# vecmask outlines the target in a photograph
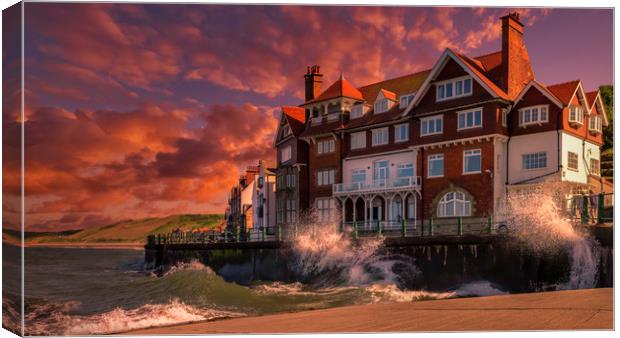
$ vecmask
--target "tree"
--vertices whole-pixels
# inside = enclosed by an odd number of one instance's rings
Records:
[[[604,143],[602,148],[603,150],[613,148],[613,86],[611,85],[600,86],[600,89],[601,98],[603,102],[607,117],[609,123],[607,127],[604,127],[603,132],[603,139]]]

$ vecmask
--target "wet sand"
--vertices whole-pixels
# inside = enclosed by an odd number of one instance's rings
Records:
[[[362,305],[301,312],[229,319],[131,331],[126,334],[213,334],[236,333],[287,333],[372,332],[451,331],[512,330],[613,330],[613,288],[602,289],[576,290],[440,300],[420,301],[416,302]]]

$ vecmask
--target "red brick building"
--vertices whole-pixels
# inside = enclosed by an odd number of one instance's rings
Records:
[[[598,91],[585,93],[580,80],[548,86],[536,81],[523,37],[524,27],[516,13],[501,17],[502,31],[501,50],[483,56],[471,57],[446,49],[431,69],[356,88],[343,76],[324,90],[318,65],[310,68],[305,76],[305,102],[299,106],[305,114],[303,130],[294,136],[307,144],[308,207],[316,209],[320,219],[325,220],[339,216],[345,222],[406,222],[419,223],[431,218],[496,216],[510,189],[551,181],[564,182],[575,190],[600,189],[600,147],[602,143],[602,126],[608,123]]]

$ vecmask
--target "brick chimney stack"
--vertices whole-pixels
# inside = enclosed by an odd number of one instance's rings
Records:
[[[313,67],[307,66],[307,72],[304,76],[305,80],[305,102],[313,99],[320,95],[322,87],[322,76],[323,76],[320,72],[320,67],[317,65],[311,66]]]
[[[501,86],[506,92],[511,99],[514,99],[521,91],[534,77],[528,52],[523,39],[524,25],[520,22],[518,13],[514,12],[502,17],[502,47]]]

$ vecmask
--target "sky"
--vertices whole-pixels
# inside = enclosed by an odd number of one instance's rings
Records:
[[[430,68],[447,46],[473,57],[501,49],[500,17],[509,12],[509,8],[260,6],[157,4],[77,4],[25,3],[25,161],[25,228],[35,231],[87,228],[123,220],[183,213],[223,213],[230,188],[237,182],[241,170],[261,159],[275,158],[273,143],[281,105],[298,105],[303,97],[303,76],[308,65],[320,64],[326,86],[337,79],[342,72],[356,87]],[[517,9],[525,26],[525,40],[537,79],[547,85],[581,78],[587,91],[613,81],[613,10],[530,8]],[[3,112],[3,218],[7,226],[19,225],[19,117],[19,53],[4,47]],[[19,32],[4,26],[5,44],[19,39]]]

